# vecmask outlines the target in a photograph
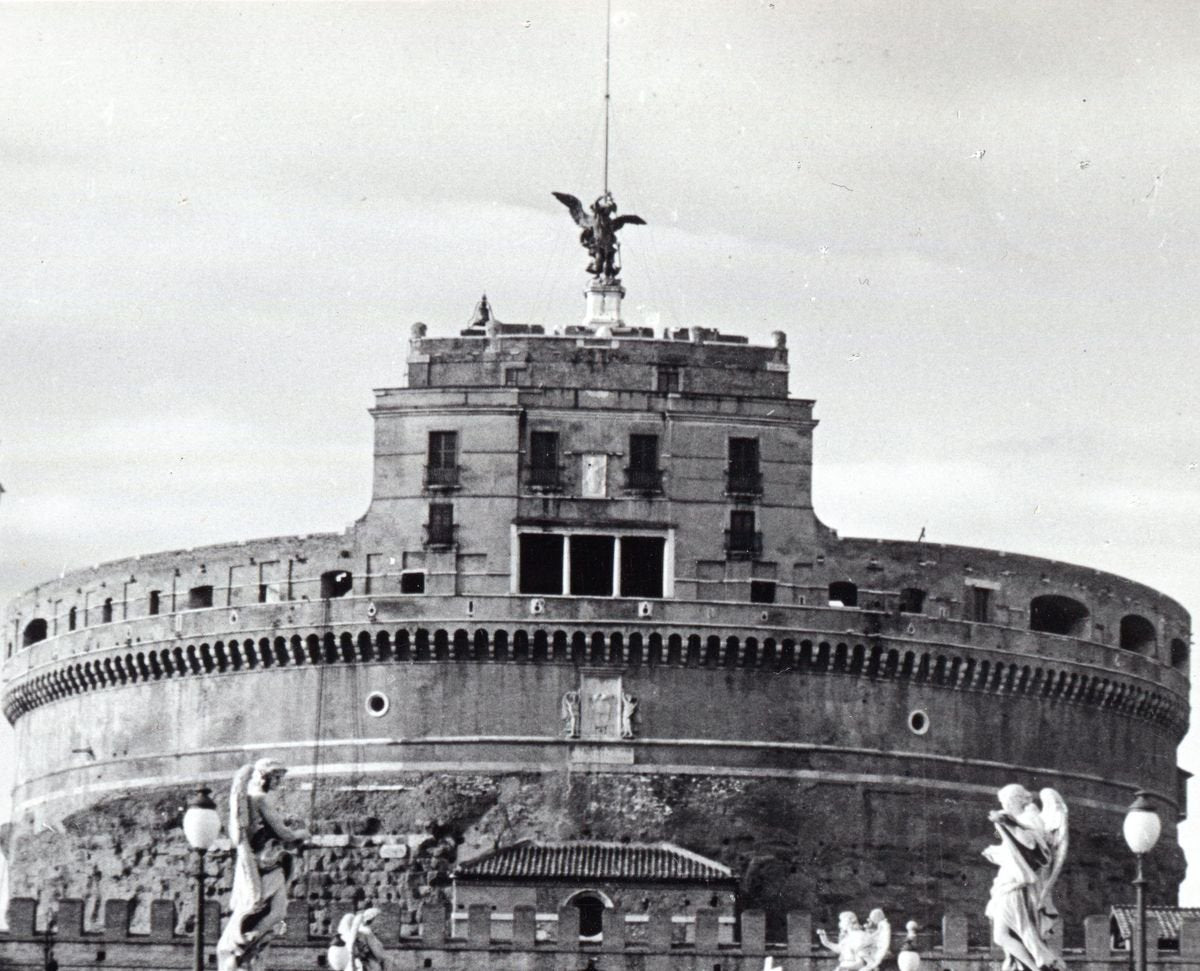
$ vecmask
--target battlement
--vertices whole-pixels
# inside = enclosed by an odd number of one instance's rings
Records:
[[[739,918],[722,919],[716,910],[702,909],[693,915],[645,914],[605,910],[601,934],[580,936],[578,909],[567,905],[554,914],[537,913],[534,907],[515,907],[511,913],[496,912],[482,904],[453,915],[445,906],[426,905],[420,924],[405,924],[397,907],[383,902],[373,928],[397,969],[435,968],[456,971],[486,967],[500,971],[594,968],[609,971],[655,968],[667,971],[713,967],[726,971],[759,971],[768,955],[785,971],[829,971],[836,959],[816,943],[811,914],[789,912],[783,938],[769,939],[764,913],[746,910]],[[34,901],[20,897],[9,904],[9,932],[0,934],[0,954],[6,968],[42,968],[49,953],[62,969],[87,968],[190,968],[191,929],[177,927],[175,906],[167,900],[149,904],[149,929],[135,934],[129,925],[134,902],[113,899],[105,904],[103,929],[85,931],[81,900],[62,900],[56,913],[38,912]],[[956,971],[984,971],[998,959],[986,941],[971,937],[969,920],[964,914],[947,914],[938,927],[919,930],[915,944],[924,966]],[[271,968],[287,971],[320,967],[329,938],[309,934],[309,907],[294,901],[289,907],[287,935],[273,948]],[[1098,914],[1084,919],[1083,947],[1063,952],[1069,966],[1084,971],[1116,971],[1129,963],[1129,950],[1114,947],[1110,916]],[[1200,969],[1200,917],[1184,915],[1177,950],[1158,949],[1156,940],[1148,941],[1148,959],[1156,969]],[[214,946],[220,930],[220,910],[214,901],[206,915],[206,939]],[[893,951],[900,947],[899,917],[893,929]]]

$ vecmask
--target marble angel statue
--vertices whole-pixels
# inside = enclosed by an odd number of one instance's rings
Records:
[[[274,804],[273,792],[287,771],[286,767],[271,759],[264,758],[242,767],[235,775],[231,789],[229,831],[236,853],[230,905],[231,913],[219,941],[217,949],[219,971],[264,971],[264,951],[271,941],[284,932],[289,887],[296,870],[295,850],[311,835],[305,828],[293,828]]]
[[[382,971],[389,966],[383,946],[370,927],[371,922],[379,913],[379,909],[371,907],[360,911],[344,915],[339,922],[336,935],[327,952],[327,964],[335,971]]]
[[[1061,872],[1068,845],[1067,806],[1056,790],[1043,789],[1040,794],[1042,805],[1040,810],[1032,795],[1022,785],[1010,784],[998,791],[1001,808],[988,814],[1001,842],[984,850],[984,856],[998,868],[991,890],[986,912],[992,923],[994,942],[1005,952],[1004,971],[1043,971],[1049,969],[1064,971],[1065,966],[1052,941],[1058,917],[1051,892]]]

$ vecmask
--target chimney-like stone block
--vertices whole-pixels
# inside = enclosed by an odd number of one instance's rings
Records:
[[[765,953],[766,914],[762,911],[750,910],[741,914],[741,945],[743,953],[750,955],[761,955]]]
[[[467,940],[473,946],[486,948],[491,944],[491,909],[489,905],[481,903],[475,903],[468,906]]]
[[[943,916],[942,925],[942,950],[943,956],[965,956],[968,951],[968,921],[965,915],[951,912]]]
[[[579,911],[576,907],[568,905],[561,908],[558,913],[558,925],[557,942],[560,950],[579,950]]]
[[[104,905],[104,935],[107,940],[120,940],[128,938],[130,914],[130,902],[126,900],[107,900]]]
[[[513,945],[515,949],[528,948],[533,947],[536,941],[536,908],[529,905],[518,905],[513,908]]]
[[[696,911],[695,940],[695,947],[698,952],[716,952],[719,942],[719,914],[717,910],[710,908],[702,908]]]
[[[150,922],[150,940],[157,943],[173,941],[177,917],[175,904],[171,901],[163,900],[156,900],[151,903]]]

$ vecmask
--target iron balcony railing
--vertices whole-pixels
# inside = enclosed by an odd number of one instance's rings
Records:
[[[663,492],[662,481],[662,469],[637,469],[630,467],[625,468],[625,485],[627,490],[651,494],[659,494]]]
[[[530,466],[527,471],[527,481],[530,488],[543,491],[562,491],[562,477],[560,467],[536,467]]]
[[[737,531],[726,529],[725,534],[725,548],[728,559],[758,559],[762,553],[762,532]]]
[[[424,524],[425,537],[425,546],[431,548],[445,548],[453,546],[456,542],[457,524],[428,523]]]
[[[459,487],[459,469],[458,465],[450,466],[431,466],[427,465],[425,469],[425,488],[430,489],[450,489]]]
[[[728,468],[726,473],[727,481],[726,492],[731,495],[758,496],[762,494],[762,476],[760,471],[734,468]]]

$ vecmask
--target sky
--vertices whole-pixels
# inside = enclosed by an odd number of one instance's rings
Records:
[[[1108,569],[1163,590],[1200,615],[1200,385],[1199,162],[1200,20],[1189,0],[982,3],[612,0],[610,184],[620,208],[648,221],[622,232],[627,322],[657,326],[717,326],[767,344],[771,330],[787,332],[793,395],[817,400],[815,500],[819,516],[842,533],[1000,548]],[[605,3],[445,2],[358,4],[0,4],[0,484],[0,602],[63,571],[123,556],[261,536],[344,529],[369,502],[372,388],[401,385],[410,324],[424,320],[433,336],[457,333],[484,291],[501,320],[560,326],[582,318],[586,259],[554,190],[594,199],[603,181]],[[1196,870],[1183,901],[1200,905],[1200,821],[1182,828]],[[1180,765],[1200,774],[1200,731],[1180,747]],[[11,758],[11,734],[2,726],[0,776]]]

